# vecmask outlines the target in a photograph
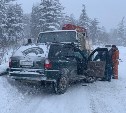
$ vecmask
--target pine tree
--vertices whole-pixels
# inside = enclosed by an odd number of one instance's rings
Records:
[[[14,0],[0,0],[0,46],[3,48],[7,46],[7,34],[6,30],[7,26],[7,9],[10,4],[7,4],[11,1],[16,1]]]
[[[30,22],[31,24],[30,20],[31,16],[30,14],[24,14],[23,17],[24,31],[24,38],[27,39],[31,38],[30,31]]]
[[[103,25],[101,28],[99,28],[98,32],[97,43],[100,44],[98,43],[103,44],[105,45],[106,44],[110,44],[109,37],[109,35],[106,31],[105,27]]]
[[[38,33],[40,32],[47,31],[51,31],[55,30],[60,29],[61,22],[63,14],[62,12],[63,8],[59,2],[59,0],[42,0],[40,5],[38,6],[34,6],[32,11],[31,20],[32,24],[31,22],[31,26],[33,26],[31,30],[31,33],[34,27],[34,30],[37,30],[33,32],[35,32],[35,34],[32,33],[32,36],[33,38],[37,38]]]
[[[126,44],[125,31],[124,20],[124,16],[118,26],[118,35],[117,33],[118,37],[117,40],[119,45],[125,45]]]
[[[96,18],[92,20],[91,20],[89,28],[89,33],[88,33],[90,38],[91,38],[94,44],[96,44],[98,41],[98,34],[99,30],[98,23],[99,23],[97,19]]]
[[[42,8],[39,10],[43,11],[41,13],[41,19],[39,20],[43,21],[43,24],[42,29],[43,27],[42,31],[50,31],[55,30],[60,28],[61,18],[62,20],[62,13],[63,15],[62,10],[63,8],[59,2],[59,0],[46,0],[42,2],[40,6]]]
[[[2,43],[5,41],[4,37],[5,33],[4,29],[5,25],[6,13],[6,8],[4,0],[1,0],[0,3],[0,45],[2,48],[4,44]]]
[[[72,13],[70,16],[66,15],[62,18],[62,21],[60,27],[61,25],[60,29],[62,29],[62,27],[66,24],[68,24],[77,25],[77,21]]]
[[[89,25],[89,20],[90,20],[86,12],[86,8],[84,4],[83,7],[82,12],[79,19],[79,23],[78,24],[83,27],[87,29],[88,29]]]
[[[41,11],[39,9],[39,5],[33,5],[32,10],[31,16],[31,20],[30,27],[31,25],[30,29],[31,28],[30,30],[31,34],[31,38],[36,39],[37,39],[39,32],[43,30],[41,30],[42,27],[41,26],[43,25],[43,21],[40,20],[41,16]]]
[[[111,29],[109,33],[109,38],[110,44],[113,44],[118,45],[118,40],[117,42],[118,36],[118,30],[116,29]]]
[[[71,16],[65,15],[63,18],[62,24],[71,24],[76,25],[77,23],[75,18],[73,14],[69,15]]]
[[[8,42],[8,44],[13,44],[11,43],[19,44],[19,42],[23,41],[23,25],[24,27],[23,22],[23,11],[20,5],[18,4],[11,4],[8,6],[7,13],[7,19],[6,26],[7,24],[6,29],[6,30]]]

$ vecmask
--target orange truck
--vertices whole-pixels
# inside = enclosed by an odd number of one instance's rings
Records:
[[[65,24],[62,28],[62,30],[76,30],[77,32],[77,37],[76,37],[78,41],[79,43],[80,41],[80,49],[82,50],[86,50],[90,52],[91,52],[93,48],[92,44],[92,40],[88,38],[90,37],[87,36],[87,30],[85,28],[78,26],[77,26],[70,24]]]

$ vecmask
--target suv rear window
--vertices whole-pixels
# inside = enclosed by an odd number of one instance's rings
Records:
[[[74,51],[72,46],[68,45],[67,45],[63,47],[61,52],[61,56],[65,57],[66,56],[74,56]]]
[[[72,46],[70,45],[54,45],[50,46],[50,48],[49,57],[53,58],[51,57],[55,58],[53,57],[58,58],[69,56],[74,56],[74,51]]]
[[[60,52],[61,54],[62,45],[51,45],[50,48],[49,53],[49,57],[52,57],[50,58],[55,57],[59,57]]]

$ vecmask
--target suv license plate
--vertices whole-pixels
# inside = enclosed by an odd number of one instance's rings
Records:
[[[33,66],[33,61],[22,61],[21,60],[20,65],[27,66]]]

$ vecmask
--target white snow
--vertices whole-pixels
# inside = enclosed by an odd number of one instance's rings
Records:
[[[71,31],[78,32],[75,30],[53,30],[55,31],[50,31],[40,32],[39,34],[43,33],[47,33],[56,32],[62,32]]]
[[[0,66],[0,74],[5,72],[7,69],[8,67],[9,69],[9,59],[12,55],[13,51],[11,48],[11,51],[10,49],[8,53],[7,51],[2,59],[2,62]]]
[[[26,54],[29,56],[36,56],[47,57],[47,56],[49,49],[48,45],[44,44],[37,45],[33,44],[26,46],[22,46],[18,49],[16,51],[13,55],[14,56],[25,56],[23,55],[23,51],[24,51],[28,49],[38,47],[42,49],[44,53],[42,54],[35,55],[37,54],[33,53]]]
[[[5,54],[2,60],[2,64],[0,66],[0,74],[5,72],[7,69],[8,67],[9,69],[9,60],[12,55],[15,56],[23,56],[22,52],[27,49],[30,48],[37,47],[42,48],[44,53],[43,54],[39,54],[37,55],[33,53],[29,53],[28,56],[36,56],[47,57],[49,50],[49,48],[50,46],[43,44],[37,44],[39,45],[31,44],[33,45],[23,46],[22,46],[16,50],[12,50],[12,48],[9,52],[5,53]]]
[[[8,61],[7,63],[0,65],[0,74],[5,73],[3,72],[7,72],[6,71],[9,66]]]
[[[56,95],[51,93],[47,91],[43,91],[43,89],[39,84],[33,85],[31,84],[19,83],[6,77],[1,76],[0,79],[0,113],[126,113],[126,77],[125,73],[126,69],[125,70],[126,64],[126,48],[124,47],[119,47],[120,53],[120,58],[124,62],[120,62],[119,67],[119,78],[118,80],[112,79],[112,82],[102,81],[98,81],[94,83],[90,84],[82,83],[77,83],[70,86],[65,94],[61,95]]]

